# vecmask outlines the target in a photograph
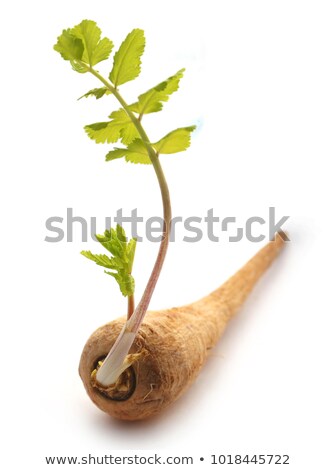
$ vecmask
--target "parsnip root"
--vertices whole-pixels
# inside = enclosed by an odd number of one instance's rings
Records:
[[[95,370],[98,366],[98,362],[105,358],[125,323],[125,317],[120,318],[97,329],[87,341],[80,360],[79,372],[87,392],[94,403],[103,411],[116,418],[124,420],[141,420],[152,416],[160,412],[177,399],[192,384],[206,360],[209,353],[222,334],[230,319],[238,310],[261,275],[265,272],[284,245],[283,234],[277,234],[274,241],[270,242],[263,248],[243,267],[219,288],[206,297],[187,306],[165,310],[148,312],[130,351],[134,356],[129,358],[132,364],[119,379],[118,383],[109,389],[100,386],[95,380]]]

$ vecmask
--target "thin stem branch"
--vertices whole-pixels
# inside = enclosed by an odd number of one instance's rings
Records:
[[[129,296],[128,297],[128,308],[127,319],[128,321],[131,317],[134,311],[134,296],[133,294]]]
[[[125,327],[120,334],[117,340],[97,373],[97,380],[103,385],[107,386],[115,382],[124,369],[123,365],[125,358],[140,327],[147,310],[164,262],[169,243],[171,219],[171,207],[169,190],[159,158],[148,137],[142,125],[141,120],[137,118],[129,108],[127,104],[115,86],[90,67],[86,68],[108,88],[118,101],[127,114],[137,130],[142,140],[146,147],[148,155],[154,168],[160,188],[163,207],[163,215],[164,221],[161,241],[156,261],[153,268],[145,289],[138,305],[133,314],[130,314],[130,298],[127,320]],[[134,339],[130,343],[130,338]]]

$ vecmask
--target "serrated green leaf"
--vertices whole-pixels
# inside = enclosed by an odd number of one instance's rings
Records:
[[[67,30],[63,30],[62,34],[57,38],[57,42],[54,46],[54,50],[60,53],[64,60],[71,60],[69,61],[81,60],[84,52],[84,46],[82,40],[78,38],[72,34],[70,29],[65,29]]]
[[[116,123],[112,121],[106,122],[94,123],[86,126],[84,128],[88,136],[97,143],[114,143],[118,141],[120,137],[120,126],[116,124]]]
[[[111,113],[110,117],[115,126],[119,126],[120,130],[120,137],[123,144],[127,145],[131,143],[135,139],[140,137],[138,132],[135,126],[128,115],[124,109],[120,109]]]
[[[134,79],[140,74],[141,68],[141,57],[144,51],[145,43],[144,31],[140,29],[135,29],[129,33],[121,45],[119,49],[115,54],[113,67],[109,77],[112,82],[116,87]]]
[[[190,145],[190,139],[191,133],[195,130],[196,126],[190,126],[188,127],[179,128],[169,133],[157,142],[150,145],[159,153],[157,154],[168,154],[177,153],[186,150]],[[151,161],[148,155],[147,147],[141,139],[137,138],[131,142],[128,146],[124,148],[116,147],[106,155],[106,162],[125,157],[126,161],[137,164],[151,164]]]
[[[128,149],[116,148],[113,150],[108,152],[106,156],[106,161],[110,161],[125,157],[126,155],[125,150],[127,150]]]
[[[115,273],[107,271],[103,271],[107,274],[115,278],[119,286],[121,293],[125,296],[129,296],[133,295],[134,291],[135,285],[134,279],[132,275],[124,272],[122,273]]]
[[[92,96],[95,96],[97,100],[98,99],[99,99],[105,95],[110,95],[111,93],[111,91],[106,87],[102,87],[100,88],[96,88],[89,91],[85,94],[81,96],[78,100]]]
[[[83,20],[82,22],[71,29],[71,33],[82,41],[84,47],[84,51],[81,59],[83,61],[91,66],[93,66],[107,59],[112,51],[113,45],[112,41],[107,38],[101,39],[101,30],[94,21],[90,20]]]
[[[108,250],[113,255],[109,258],[106,254],[100,255],[92,254],[91,251],[82,251],[81,254],[103,267],[113,271],[104,271],[109,275],[115,278],[119,285],[121,291],[123,295],[128,296],[133,294],[135,285],[134,280],[131,274],[132,270],[136,245],[136,239],[127,240],[125,232],[122,226],[117,225],[116,229],[105,230],[104,235],[96,235],[96,238],[104,248]]]
[[[135,139],[128,147],[128,151],[125,157],[128,162],[139,164],[151,164],[151,161],[148,155],[147,149],[144,143],[141,139]]]
[[[106,255],[105,254],[101,255],[92,254],[91,251],[82,251],[81,254],[87,258],[93,261],[98,265],[109,269],[117,269],[117,266],[116,261]]]
[[[151,164],[151,161],[148,155],[146,146],[141,139],[136,139],[125,148],[116,148],[108,153],[106,156],[106,161],[109,161],[124,157],[125,157],[126,161],[137,164]]]
[[[116,229],[116,236],[119,242],[123,243],[127,243],[127,239],[125,231],[121,225],[117,224]],[[126,252],[127,254],[127,251]]]
[[[152,144],[156,151],[160,154],[168,154],[177,153],[186,150],[190,145],[191,132],[193,132],[196,128],[196,126],[188,126],[190,127],[179,128],[169,133],[157,142]]]
[[[163,107],[163,103],[168,101],[171,94],[178,90],[180,81],[183,76],[185,69],[180,69],[177,73],[139,96],[137,102],[129,106],[130,110],[137,113],[141,115],[146,114],[152,113],[160,111]]]
[[[97,143],[115,143],[120,139],[126,145],[132,142],[134,139],[139,137],[138,132],[133,123],[127,114],[122,108],[120,110],[112,112],[110,116],[111,121],[90,124],[84,128],[89,137]]]
[[[129,261],[129,266],[132,271],[136,247],[137,241],[135,238],[133,238],[128,242],[127,249],[127,254]]]
[[[96,237],[100,244],[105,248],[114,256],[119,259],[123,259],[124,257],[124,252],[122,244],[122,242],[118,239],[117,234],[115,230],[111,228],[110,230],[106,230],[103,235],[98,235],[97,233]]]

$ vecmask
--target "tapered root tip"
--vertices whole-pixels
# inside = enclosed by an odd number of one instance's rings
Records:
[[[276,233],[273,239],[273,241],[277,241],[283,244],[285,242],[291,241],[290,240],[289,235],[287,231],[284,231],[280,230],[280,231]]]
[[[268,250],[275,255],[273,256],[276,257],[278,253],[285,245],[285,243],[290,241],[289,237],[288,232],[282,231],[278,231],[273,238],[269,243],[269,244],[264,247],[264,250]]]
[[[278,231],[275,235],[273,239],[250,259],[242,268],[231,277],[221,286],[207,297],[197,302],[196,305],[202,309],[207,308],[211,305],[213,309],[223,321],[225,323],[236,313],[247,297],[260,277],[263,275],[283,248],[289,239],[288,234],[282,231]]]
[[[288,234],[284,231],[280,231],[275,234],[273,239],[250,259],[242,269],[236,273],[234,277],[238,278],[243,277],[247,277],[254,281],[253,283],[266,271],[282,249],[289,240]]]

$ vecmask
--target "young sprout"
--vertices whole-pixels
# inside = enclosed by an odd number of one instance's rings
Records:
[[[121,293],[128,298],[128,311],[127,318],[129,319],[133,313],[134,309],[134,293],[135,283],[132,274],[132,270],[136,246],[136,239],[132,238],[128,243],[127,241],[124,229],[119,225],[114,229],[106,230],[103,235],[96,234],[96,238],[107,251],[109,251],[112,256],[91,254],[91,251],[82,251],[81,254],[93,261],[98,265],[102,266],[109,270],[104,272],[115,278],[115,279],[119,285]]]
[[[95,378],[98,384],[107,387],[116,384],[121,374],[137,359],[137,355],[128,354],[144,318],[161,271],[168,247],[171,221],[171,207],[168,187],[160,161],[160,155],[177,153],[186,150],[190,144],[190,137],[196,126],[181,127],[168,133],[156,142],[152,142],[144,128],[142,122],[145,115],[161,111],[164,103],[178,88],[184,69],[141,94],[136,102],[128,104],[118,90],[120,86],[138,77],[141,70],[141,59],[145,46],[144,30],[135,29],[129,33],[114,55],[112,68],[107,79],[96,70],[96,65],[108,59],[113,47],[112,41],[107,38],[101,38],[101,31],[93,20],[84,20],[73,28],[63,30],[54,47],[65,60],[69,61],[74,71],[81,73],[90,73],[103,85],[99,88],[94,88],[81,97],[93,96],[98,99],[111,94],[121,106],[109,115],[109,121],[95,123],[85,126],[85,130],[89,137],[97,143],[113,144],[119,142],[124,145],[113,148],[106,154],[106,162],[124,157],[127,162],[153,165],[160,188],[163,207],[163,224],[162,237],[156,261],[140,301],[134,311],[134,280],[131,274],[136,243],[134,239],[127,242],[124,231],[120,226],[97,236],[98,240],[113,256],[93,254],[89,251],[83,251],[82,254],[107,269],[106,273],[115,278],[123,295],[128,297],[128,309],[127,320],[118,338],[102,364],[96,372]]]

